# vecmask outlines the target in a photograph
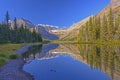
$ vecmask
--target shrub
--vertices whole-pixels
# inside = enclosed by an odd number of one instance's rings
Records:
[[[0,57],[7,57],[7,55],[3,53],[0,53]]]
[[[8,60],[6,58],[2,57],[0,57],[0,67],[4,65],[6,63],[7,63]]]
[[[10,60],[11,59],[15,59],[19,58],[19,54],[13,53],[9,55]]]

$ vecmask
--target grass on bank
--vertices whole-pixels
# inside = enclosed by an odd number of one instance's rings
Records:
[[[73,42],[76,44],[92,44],[101,45],[114,46],[120,46],[120,41],[96,41],[92,42],[94,41],[90,41],[88,42]]]
[[[102,41],[98,40],[94,41],[87,41],[89,42],[83,41],[79,41],[79,42],[75,40],[55,40],[51,42],[54,43],[62,43],[75,44],[92,44],[101,45],[114,46],[120,46],[120,41],[118,40],[114,41],[116,40],[112,41]]]
[[[23,46],[25,45],[23,44],[0,44],[0,67],[4,65],[4,64],[8,62],[8,60],[12,59],[16,59],[20,56],[19,55],[11,51],[13,51],[19,49]]]

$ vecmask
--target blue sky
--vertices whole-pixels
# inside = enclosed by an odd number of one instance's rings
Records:
[[[74,23],[79,21],[91,15],[95,15],[96,14],[100,11],[107,5],[110,3],[110,0],[0,0],[0,22],[4,20],[5,14],[8,9],[10,16],[11,20],[12,19],[15,17],[20,18],[18,17],[22,17],[29,20],[35,24],[46,24],[53,25],[61,27],[68,27]]]

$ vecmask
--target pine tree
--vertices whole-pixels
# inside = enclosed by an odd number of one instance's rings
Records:
[[[108,26],[107,24],[108,30],[108,40],[111,41],[114,39],[114,33],[113,35],[114,31],[114,19],[111,7],[109,12],[108,19]]]
[[[95,40],[100,40],[100,35],[101,23],[100,17],[99,17],[95,20],[96,22],[95,21],[96,27],[96,28],[95,31],[96,29]]]
[[[105,13],[102,20],[102,21],[100,33],[100,40],[103,41],[107,41],[108,40],[108,36],[107,23],[107,19]]]
[[[22,26],[18,28],[17,24],[17,20],[15,16],[14,23],[14,27],[15,28],[11,29],[8,27],[9,15],[7,11],[6,16],[6,23],[4,23],[0,24],[0,43],[8,43],[9,42],[14,43],[29,42],[42,42],[42,38],[39,32],[38,34],[34,28],[33,32],[31,32],[29,28],[26,27],[28,26],[23,26],[22,24]]]
[[[17,20],[15,16],[14,21],[14,30],[17,30]]]
[[[93,32],[92,34],[93,28],[93,17],[90,17],[88,24],[88,27],[87,25],[89,32],[88,31],[89,35],[88,38],[89,36],[89,41],[93,41]]]
[[[7,26],[9,26],[9,22],[10,18],[9,12],[7,10],[5,17],[6,22]]]
[[[114,40],[120,40],[120,13],[119,13],[115,20],[115,34],[114,37],[115,35]]]

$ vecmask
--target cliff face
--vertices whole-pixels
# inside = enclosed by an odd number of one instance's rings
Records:
[[[111,4],[112,3],[119,1],[120,0],[111,0]]]
[[[77,38],[75,37],[77,37],[79,32],[79,28],[83,25],[85,25],[86,22],[89,21],[90,17],[94,17],[92,16],[90,16],[86,18],[81,21],[80,21],[76,23],[66,30],[67,31],[62,32],[62,34],[63,35],[59,36],[61,40],[72,40]]]
[[[15,21],[17,21],[17,26],[18,28],[22,26],[23,24],[23,26],[27,26],[28,28],[32,28],[36,26],[30,21],[26,19],[22,18],[19,18]],[[13,29],[14,26],[14,21],[11,21],[10,24]]]
[[[120,0],[111,0],[111,2],[109,6],[113,9],[120,6]]]
[[[116,14],[120,11],[120,0],[111,0],[110,4],[107,6],[100,12],[95,16],[98,16],[103,17],[104,14],[108,15],[107,14],[109,13],[110,9],[111,8],[115,15]]]
[[[55,29],[57,28],[53,27],[41,25],[38,25],[37,28],[38,32],[42,34],[40,35],[45,39],[52,40],[56,40],[60,38],[56,35],[51,33],[50,30]]]

